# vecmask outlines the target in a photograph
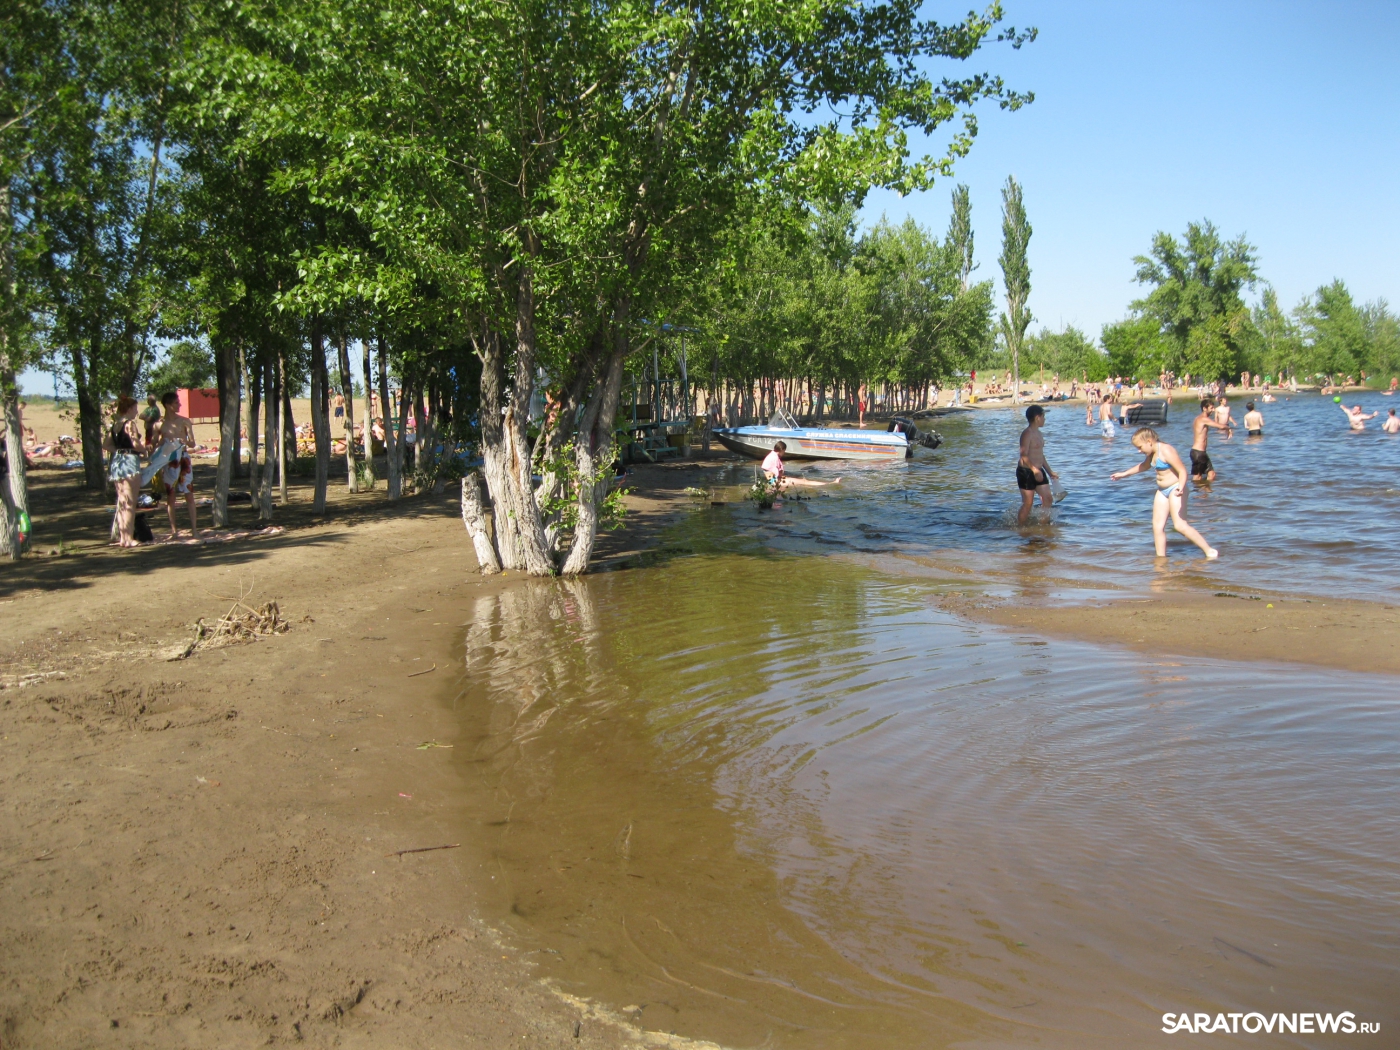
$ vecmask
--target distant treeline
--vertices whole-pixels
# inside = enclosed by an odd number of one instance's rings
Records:
[[[1241,239],[1223,243],[1211,223],[1191,224],[1182,240],[1158,233],[1150,257],[1138,257],[1138,279],[1152,288],[1146,297],[1133,303],[1131,316],[1103,327],[1097,345],[1075,326],[1056,333],[1045,328],[1029,339],[1021,357],[1023,370],[1044,368],[1046,372],[1093,381],[1112,375],[1151,378],[1165,372],[1209,379],[1236,379],[1242,372],[1307,380],[1317,376],[1387,376],[1400,374],[1400,320],[1383,299],[1357,305],[1342,279],[1335,280],[1303,298],[1291,312],[1283,311],[1273,288],[1258,277],[1253,248]],[[1243,288],[1262,284],[1259,302],[1250,308],[1241,297]],[[988,368],[1010,367],[1001,348],[988,357]]]

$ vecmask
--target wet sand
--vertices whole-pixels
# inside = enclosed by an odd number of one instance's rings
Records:
[[[1400,609],[1389,605],[1230,592],[1206,595],[1180,592],[1154,598],[1126,597],[1095,603],[1038,602],[985,604],[980,602],[951,600],[948,605],[971,619],[1046,635],[1126,648],[1158,656],[1172,655],[1279,664],[1295,664],[1383,674],[1400,674]]]
[[[546,990],[533,977],[533,959],[498,939],[479,913],[474,839],[451,749],[459,727],[429,684],[453,662],[462,622],[445,612],[468,596],[513,588],[519,578],[480,578],[453,499],[414,498],[392,513],[379,494],[334,505],[331,519],[316,524],[291,507],[281,517],[295,525],[279,537],[204,547],[158,547],[127,554],[104,548],[105,517],[68,493],[74,478],[43,470],[30,477],[39,522],[64,533],[67,556],[36,556],[0,570],[0,1022],[2,1047],[236,1047],[301,1042],[314,1046],[610,1047],[633,1044],[634,1032]],[[216,620],[240,594],[252,605],[276,600],[290,632],[167,662],[188,643],[195,619]],[[608,539],[603,558],[634,558],[655,547],[656,530],[687,480],[672,470],[635,503],[631,529]],[[461,848],[387,858],[392,851],[461,842]],[[48,552],[54,533],[39,532],[40,550]]]

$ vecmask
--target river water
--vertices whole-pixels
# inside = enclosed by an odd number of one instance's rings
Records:
[[[1008,411],[939,423],[948,443],[923,462],[851,471],[840,488],[771,511],[700,501],[654,564],[572,581],[535,581],[480,599],[465,612],[464,658],[450,697],[464,727],[457,757],[484,823],[472,830],[489,911],[554,984],[662,1031],[737,1047],[1149,1046],[1190,1037],[1159,1032],[1163,1012],[1352,1013],[1384,1028],[1364,1045],[1392,1045],[1400,1019],[1400,694],[1392,677],[1185,658],[1191,640],[1152,657],[962,622],[937,604],[953,585],[1012,591],[1109,587],[1139,576],[1155,585],[1365,593],[1393,588],[1398,539],[1389,523],[1400,441],[1346,433],[1342,414],[1316,397],[1270,406],[1268,438],[1215,443],[1220,480],[1192,494],[1193,519],[1224,555],[1214,564],[1175,540],[1165,566],[1154,566],[1147,524],[1151,481],[1109,483],[1105,475],[1134,461],[1125,436],[1106,443],[1071,410],[1050,413],[1046,453],[1072,489],[1054,523],[1022,531],[1008,524],[1016,422]],[[1323,1046],[1338,1036],[1283,1035],[1278,1045]],[[1186,423],[1171,423],[1165,437],[1186,449]]]

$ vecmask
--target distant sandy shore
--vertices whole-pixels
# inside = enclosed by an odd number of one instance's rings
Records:
[[[1126,595],[1120,599],[1083,604],[1019,604],[959,602],[956,610],[972,620],[1048,635],[1137,650],[1158,658],[1206,658],[1259,662],[1305,664],[1342,670],[1400,675],[1400,607],[1320,598],[1283,597],[1230,591],[1217,594],[1169,593],[1150,598]]]

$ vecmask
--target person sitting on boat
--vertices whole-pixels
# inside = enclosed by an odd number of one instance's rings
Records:
[[[823,487],[841,482],[840,476],[830,482],[819,481],[787,476],[781,453],[786,452],[786,443],[779,439],[762,462],[762,469],[767,480],[775,485],[781,491],[789,487]]]

